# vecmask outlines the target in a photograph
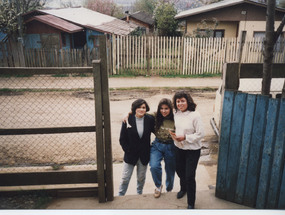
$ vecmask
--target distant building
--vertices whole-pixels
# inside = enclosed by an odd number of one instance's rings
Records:
[[[266,15],[266,5],[262,3],[257,2],[248,0],[225,0],[219,2],[184,11],[181,12],[175,16],[177,20],[186,22],[185,27],[184,33],[189,35],[193,35],[193,32],[201,25],[201,21],[203,20],[209,23],[213,22],[213,19],[217,20],[218,24],[216,28],[212,31],[212,37],[223,37],[227,38],[234,37],[239,37],[244,30],[246,32],[248,37],[265,37]],[[279,25],[285,13],[285,8],[276,8],[275,17],[275,26]],[[202,33],[206,29],[201,28],[199,29]],[[284,38],[284,32],[282,36]]]
[[[154,20],[151,15],[148,14],[144,12],[139,11],[131,14],[127,11],[126,12],[126,16],[122,19],[129,23],[133,23],[139,26],[141,31],[145,34],[150,34],[154,32]]]
[[[62,49],[77,48],[83,48],[86,44],[89,49],[95,48],[99,45],[97,35],[108,34],[110,39],[111,34],[120,35],[127,35],[134,31],[138,26],[132,23],[128,23],[122,20],[84,8],[80,7],[78,8],[50,9],[51,10],[36,10],[23,15],[25,26],[25,32],[24,43],[26,48],[58,48]]]

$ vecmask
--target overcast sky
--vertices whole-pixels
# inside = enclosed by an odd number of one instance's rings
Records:
[[[46,3],[45,7],[59,8],[61,4],[71,3],[73,7],[78,6],[83,6],[84,4],[87,0],[47,0]],[[113,1],[119,5],[125,6],[129,6],[137,0],[115,0]]]

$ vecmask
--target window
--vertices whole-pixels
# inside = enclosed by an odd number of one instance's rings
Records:
[[[200,37],[208,37],[223,38],[224,36],[224,34],[225,30],[220,30],[204,29],[200,29],[197,31],[197,35]]]
[[[62,41],[62,47],[65,47],[66,45],[66,34],[62,33],[61,35]]]
[[[224,36],[224,30],[214,30],[214,35],[212,35],[216,38],[223,38]]]
[[[59,35],[57,34],[41,34],[40,37],[41,35],[41,40],[42,48],[49,49],[59,49],[60,45]]]
[[[277,41],[275,45],[274,50],[276,52],[283,52],[283,51],[285,47],[285,32],[282,32]],[[256,42],[256,46],[257,44],[260,50],[261,49],[263,48],[261,47],[263,44],[265,37],[265,32],[254,32],[253,35],[253,37],[259,41],[261,42]],[[259,39],[259,40],[257,39],[258,37]]]

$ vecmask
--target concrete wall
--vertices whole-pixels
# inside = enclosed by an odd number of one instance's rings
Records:
[[[225,34],[224,37],[227,38],[237,37],[238,26],[238,22],[220,22],[216,28],[218,30],[225,30]],[[193,35],[193,31],[197,29],[198,27],[202,29],[203,29],[203,25],[202,27],[201,22],[187,22],[187,34],[189,35]],[[214,24],[209,22],[207,22],[209,27],[214,27]]]
[[[240,36],[242,31],[247,31],[247,37],[252,38],[254,34],[254,32],[265,32],[266,28],[266,22],[262,21],[241,21],[240,24],[239,32],[238,36]],[[281,22],[280,21],[276,21],[275,24],[275,30],[277,29]]]
[[[252,38],[254,34],[254,32],[265,32],[266,26],[266,22],[264,21],[240,21],[240,23],[238,22],[219,22],[218,26],[215,28],[218,30],[225,30],[225,34],[224,37],[227,38],[238,37],[240,36],[242,31],[247,31],[247,37]],[[203,25],[202,27],[201,22],[195,21],[194,22],[188,21],[187,24],[187,35],[193,35],[193,31],[197,29],[197,27],[199,27],[203,30]],[[275,25],[275,30],[277,29],[281,22],[276,20]],[[208,22],[208,26],[214,26],[213,23]]]

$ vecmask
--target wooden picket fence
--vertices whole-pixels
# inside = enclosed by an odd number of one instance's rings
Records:
[[[175,75],[191,75],[208,73],[217,74],[222,72],[222,67],[224,63],[235,62],[241,61],[243,63],[263,63],[263,40],[259,38],[254,38],[246,39],[244,43],[241,43],[238,38],[199,38],[181,37],[135,36],[117,36],[113,35],[111,40],[107,40],[108,64],[108,71],[109,75],[122,74],[147,75],[164,75],[168,74]],[[72,49],[66,50],[22,49],[18,48],[17,52],[15,46],[0,45],[0,66],[5,67],[23,66],[30,67],[72,67],[91,66],[91,62],[99,56],[98,49]],[[275,47],[274,58],[274,63],[285,63],[285,39],[278,41]]]
[[[222,69],[224,63],[241,61],[241,63],[263,63],[263,40],[260,38],[254,38],[248,39],[243,43],[243,47],[241,55],[241,59],[239,59],[241,47],[241,42],[236,38],[200,38],[178,37],[154,37],[118,36],[113,36],[113,44],[112,49],[113,57],[113,74],[122,74],[127,71],[137,74],[148,75],[159,75],[172,74],[189,75],[209,73],[214,74],[221,73]],[[274,63],[285,63],[285,39],[278,41],[275,48],[274,57]]]

